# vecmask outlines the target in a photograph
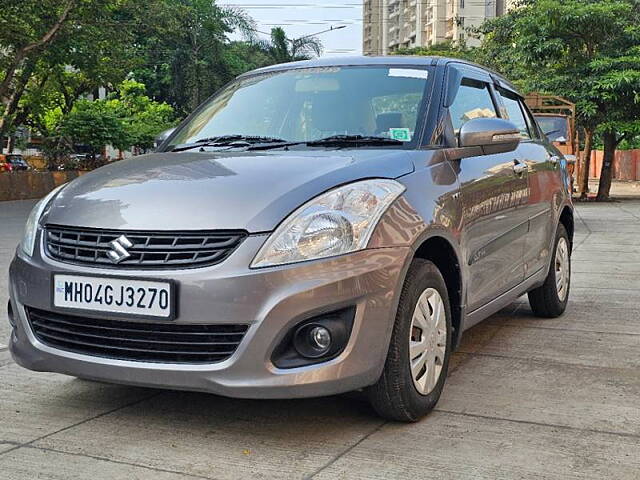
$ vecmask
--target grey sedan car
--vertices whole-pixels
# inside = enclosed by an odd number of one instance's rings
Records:
[[[284,398],[322,396],[362,389],[379,415],[401,421],[417,421],[434,407],[444,387],[449,360],[463,332],[527,292],[533,313],[546,317],[561,316],[567,304],[570,282],[570,258],[574,225],[565,158],[545,139],[518,91],[502,77],[479,66],[452,59],[399,57],[327,59],[273,66],[244,74],[205,102],[164,141],[157,152],[105,166],[52,192],[34,208],[10,270],[11,353],[25,368],[123,384],[200,391],[243,398]]]

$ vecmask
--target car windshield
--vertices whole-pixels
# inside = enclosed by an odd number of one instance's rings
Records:
[[[330,67],[322,68],[295,69],[261,74],[241,79],[229,85],[207,103],[177,133],[171,142],[173,146],[228,136],[258,137],[283,140],[289,142],[311,142],[338,135],[355,135],[389,138],[409,144],[414,137],[420,109],[428,81],[428,70],[414,67]]]
[[[567,118],[563,116],[546,116],[538,115],[536,119],[543,133],[548,137],[549,141],[567,141],[568,136],[567,129]]]

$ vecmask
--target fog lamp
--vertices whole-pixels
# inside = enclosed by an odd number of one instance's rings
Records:
[[[355,306],[351,306],[318,315],[306,319],[295,325],[288,331],[274,351],[272,355],[273,364],[278,368],[293,368],[325,362],[334,358],[343,352],[348,342],[355,316]]]
[[[295,332],[293,340],[295,348],[300,355],[307,358],[316,358],[321,357],[329,351],[332,341],[332,335],[328,328],[321,325],[311,323],[303,325]]]
[[[327,350],[331,343],[331,335],[328,329],[322,326],[318,326],[312,328],[310,332],[310,339],[313,346],[320,350]]]

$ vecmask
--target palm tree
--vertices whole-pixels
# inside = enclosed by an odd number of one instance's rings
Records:
[[[262,49],[272,58],[275,63],[282,63],[300,60],[306,60],[320,55],[322,51],[322,44],[318,38],[311,36],[306,36],[295,39],[288,39],[282,27],[276,27],[271,29],[271,40],[260,42]]]

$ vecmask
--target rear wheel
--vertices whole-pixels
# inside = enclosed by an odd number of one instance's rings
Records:
[[[548,318],[554,318],[563,314],[566,308],[568,301],[570,286],[571,270],[570,247],[570,240],[564,225],[559,224],[557,230],[551,266],[548,274],[543,285],[533,290],[528,293],[529,302],[533,312],[537,316]]]
[[[378,414],[387,419],[409,422],[418,420],[434,408],[442,392],[446,377],[451,347],[451,316],[448,293],[443,277],[437,267],[430,261],[415,259],[411,265],[402,290],[388,354],[383,372],[377,383],[368,389],[368,399]]]

